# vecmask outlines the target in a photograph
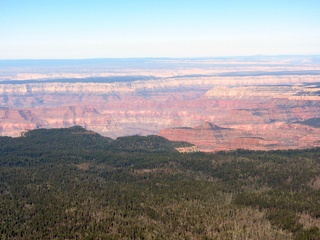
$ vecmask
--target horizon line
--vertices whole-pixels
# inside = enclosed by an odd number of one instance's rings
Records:
[[[213,56],[209,56],[187,57],[108,57],[76,58],[14,58],[10,59],[0,58],[0,61],[42,61],[49,60],[53,61],[58,60],[56,61],[63,60],[121,60],[132,59],[130,60],[139,59],[208,59],[229,58],[244,58],[265,57],[307,57],[305,56],[312,57],[320,57],[320,54],[274,54],[276,55],[268,54],[256,54],[254,55],[229,55]]]

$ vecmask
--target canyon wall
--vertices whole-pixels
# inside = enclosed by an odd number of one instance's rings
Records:
[[[54,79],[58,76],[67,76],[67,72],[59,75],[40,73],[19,73],[0,82],[0,136],[20,136],[22,132],[37,128],[56,128],[80,125],[103,135],[114,138],[121,136],[139,134],[144,135],[159,134],[172,140],[187,141],[195,144],[197,149],[207,151],[228,150],[237,148],[270,149],[318,146],[318,128],[301,124],[306,120],[320,118],[320,102],[319,75],[316,71],[320,68],[316,65],[299,65],[289,69],[285,62],[263,63],[245,62],[245,66],[232,62],[224,69],[216,62],[212,63],[209,61],[195,63],[188,63],[187,67],[173,69],[169,67],[175,61],[171,61],[162,72],[160,67],[153,69],[131,69],[129,76],[123,76],[124,71],[110,70],[107,78],[81,78],[81,76],[103,76],[102,72],[92,73],[80,72],[78,78]],[[196,128],[206,122],[215,124],[220,127],[215,129]],[[282,70],[290,71],[285,73],[277,72]],[[290,74],[293,70],[298,72]],[[152,75],[140,75],[148,73]]]
[[[11,83],[2,83],[0,80],[0,96],[13,95],[11,96],[20,95],[33,96],[36,94],[42,95],[55,94],[74,94],[78,95],[85,94],[122,94],[147,94],[153,91],[158,92],[194,90],[201,91],[207,91],[213,87],[222,86],[235,86],[260,85],[290,85],[300,83],[311,83],[319,81],[319,77],[315,76],[276,76],[271,76],[219,77],[215,76],[213,77],[180,77],[166,78],[154,80],[139,80],[123,82],[103,83],[90,82],[90,78],[87,82],[67,82],[55,82],[37,81],[39,82],[26,83],[23,81],[11,81]],[[0,102],[0,106],[4,106],[6,102]],[[282,92],[280,88],[278,92]]]

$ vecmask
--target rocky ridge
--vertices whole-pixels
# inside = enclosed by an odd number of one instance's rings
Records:
[[[195,144],[191,151],[203,150],[207,151],[230,150],[236,148],[269,149],[317,146],[318,142],[318,129],[311,126],[307,126],[297,123],[320,117],[319,80],[317,76],[309,75],[305,76],[266,76],[222,77],[177,77],[148,80],[139,80],[127,82],[105,82],[101,83],[91,82],[46,82],[30,83],[0,84],[0,135],[5,136],[18,136],[25,131],[38,128],[58,128],[79,125],[95,131],[105,136],[115,138],[121,136],[138,134],[143,135],[155,134],[159,133],[171,140],[188,141]],[[182,126],[187,128],[178,128]]]
[[[237,128],[219,128],[221,127],[210,128],[206,127],[211,123],[205,123],[199,126],[192,128],[180,128],[164,129],[158,134],[172,141],[184,141],[189,142],[195,145],[195,147],[188,149],[181,149],[182,152],[195,151],[215,152],[222,151],[229,151],[239,149],[264,150],[291,149],[302,148],[306,148],[320,146],[320,129],[298,124],[279,123],[272,123],[274,124],[251,126],[253,127],[245,129]]]
[[[145,135],[158,133],[161,129],[184,126],[196,126],[206,121],[215,123],[225,128],[234,128],[253,131],[252,126],[261,126],[275,122],[289,122],[302,121],[312,118],[320,117],[318,96],[315,95],[317,88],[310,85],[284,86],[269,86],[215,87],[207,92],[200,88],[185,86],[174,90],[164,87],[162,92],[154,86],[154,91],[149,90],[141,92],[134,90],[132,94],[116,92],[104,92],[96,85],[91,83],[86,87],[102,93],[95,94],[82,88],[82,92],[77,93],[78,89],[74,88],[68,93],[64,88],[52,93],[30,91],[24,94],[10,93],[2,94],[0,109],[0,130],[2,135],[17,136],[22,132],[29,129],[39,128],[68,127],[74,125],[80,125],[96,131],[105,136],[114,137],[137,134]],[[295,93],[304,93],[294,98]]]
[[[206,110],[212,112],[212,117],[206,119],[204,124],[194,127],[174,128],[164,129],[158,134],[174,141],[186,141],[195,144],[197,148],[203,151],[225,151],[234,150],[239,148],[259,150],[287,149],[296,148],[303,148],[319,146],[320,142],[320,129],[316,127],[316,121],[320,115],[320,91],[319,84],[299,84],[290,86],[244,86],[236,87],[232,86],[216,87],[208,91],[204,95],[204,99],[208,100],[211,104]],[[217,126],[209,122],[213,120]],[[314,124],[307,124],[310,122]]]
[[[315,82],[319,80],[316,76],[306,76],[302,78],[299,76],[257,76],[255,77],[209,77],[167,78],[156,80],[139,80],[131,82],[99,83],[89,82],[85,83],[81,82],[51,82],[25,83],[22,81],[12,84],[4,84],[0,82],[0,96],[15,95],[54,94],[106,94],[130,94],[143,93],[151,91],[179,91],[196,89],[199,90],[208,90],[213,87],[220,86],[234,86],[257,85],[293,84],[305,82]],[[214,90],[207,93],[208,96],[216,91]],[[229,89],[228,93],[233,94]],[[282,91],[286,92],[288,90],[284,89]],[[219,91],[223,91],[222,87]],[[248,93],[248,89],[246,89],[246,93]]]

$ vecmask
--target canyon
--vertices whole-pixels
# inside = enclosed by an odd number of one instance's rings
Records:
[[[262,61],[260,56],[259,61],[255,58],[251,59],[200,59],[182,60],[177,59],[143,60],[127,60],[123,63],[109,60],[90,64],[82,62],[63,64],[50,69],[50,64],[44,67],[38,63],[32,67],[21,64],[5,65],[0,72],[0,135],[16,137],[29,130],[39,128],[58,128],[79,125],[109,137],[116,138],[120,136],[157,134],[175,141],[186,141],[195,145],[189,151],[228,151],[240,148],[258,150],[290,149],[320,146],[320,129],[317,124],[320,118],[320,64],[318,58],[268,58]]]

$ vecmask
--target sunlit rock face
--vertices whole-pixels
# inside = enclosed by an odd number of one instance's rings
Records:
[[[227,151],[241,148],[246,149],[262,150],[283,149],[304,148],[316,146],[320,146],[320,130],[318,122],[320,122],[320,88],[316,85],[308,85],[278,86],[257,86],[235,87],[217,87],[212,89],[205,93],[203,98],[210,102],[207,107],[207,112],[211,111],[212,119],[207,114],[207,121],[214,121],[217,126],[207,122],[199,126],[186,128],[174,128],[164,129],[158,134],[174,141],[186,141],[195,144],[201,151]],[[306,119],[313,119],[313,124],[304,125]]]
[[[198,126],[194,128],[179,128],[163,129],[159,135],[173,141],[186,141],[196,145],[198,150],[210,152],[225,151],[240,149],[263,150],[288,149],[304,148],[320,146],[320,128],[315,128],[299,124],[280,123],[262,124],[257,124],[254,126],[235,126],[235,128],[221,128],[211,129],[203,128]]]
[[[198,146],[200,150],[207,151],[230,150],[239,148],[262,149],[279,149],[314,146],[318,146],[320,133],[317,128],[296,123],[302,121],[313,118],[320,118],[320,89],[315,84],[304,84],[281,86],[274,85],[264,86],[210,86],[209,91],[204,91],[201,82],[198,87],[186,85],[175,90],[171,87],[159,87],[160,82],[152,86],[149,82],[145,84],[144,92],[133,88],[134,84],[121,84],[122,88],[110,88],[115,90],[108,91],[100,84],[88,83],[76,84],[72,87],[63,86],[62,82],[57,85],[43,84],[42,88],[38,88],[39,83],[32,87],[23,84],[15,85],[13,92],[7,85],[6,93],[2,93],[2,106],[0,110],[1,121],[0,126],[2,136],[18,136],[26,130],[37,128],[48,128],[69,127],[75,125],[80,125],[106,136],[115,138],[119,136],[138,134],[146,135],[151,134],[159,134],[171,140],[180,141],[188,141]],[[205,122],[214,122],[218,126],[200,125]]]

